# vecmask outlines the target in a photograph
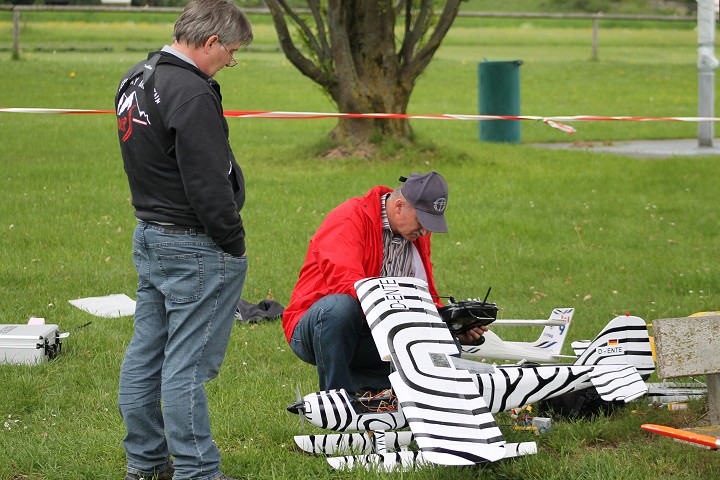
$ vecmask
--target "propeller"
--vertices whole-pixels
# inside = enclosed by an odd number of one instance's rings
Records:
[[[287,407],[287,409],[290,413],[299,414],[301,421],[301,423],[304,427],[305,419],[305,403],[301,395],[299,385],[296,385],[296,401]]]

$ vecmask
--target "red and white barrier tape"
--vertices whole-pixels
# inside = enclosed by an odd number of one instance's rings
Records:
[[[15,113],[23,113],[46,114],[104,114],[115,113],[115,110],[89,110],[67,109],[31,108],[0,108],[0,112]]]
[[[540,121],[552,127],[570,134],[575,133],[575,128],[559,122],[586,121],[636,121],[640,122],[657,121],[700,122],[707,121],[720,122],[720,118],[714,117],[643,117],[621,116],[588,116],[590,115],[545,117],[539,116],[478,115],[454,114],[428,114],[420,115],[377,113],[338,113],[314,112],[253,111],[225,110],[223,114],[227,117],[261,118],[276,119],[315,119],[344,117],[349,118],[406,119],[457,120],[473,121],[486,120],[529,120]],[[115,114],[114,110],[51,109],[44,108],[0,108],[0,113],[69,114]]]

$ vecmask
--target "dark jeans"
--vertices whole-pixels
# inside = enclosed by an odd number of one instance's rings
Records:
[[[317,367],[320,390],[345,389],[349,394],[358,393],[362,394],[361,389],[381,390],[389,387],[390,362],[382,362],[357,299],[345,294],[337,294],[323,297],[312,305],[301,319],[295,328],[290,343],[292,349],[300,359]]]

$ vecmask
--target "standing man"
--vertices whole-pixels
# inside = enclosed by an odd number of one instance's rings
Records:
[[[130,69],[121,81],[115,100],[121,151],[138,223],[133,236],[133,260],[139,275],[133,334],[121,368],[118,406],[127,430],[123,443],[127,460],[127,480],[147,478],[209,480],[228,478],[220,470],[220,454],[212,438],[204,383],[216,377],[223,361],[248,266],[245,254],[245,232],[240,214],[245,198],[244,177],[230,147],[228,126],[224,117],[219,85],[213,78],[220,69],[237,65],[233,55],[253,38],[251,23],[232,0],[195,0],[188,4],[174,26],[173,42]]]
[[[431,232],[445,233],[448,229],[444,214],[448,197],[448,184],[437,171],[423,174],[412,173],[396,191],[382,185],[374,187],[363,196],[349,199],[330,212],[311,239],[304,264],[283,317],[284,332],[292,349],[300,359],[317,367],[320,390],[345,389],[351,397],[361,398],[366,392],[377,393],[389,387],[390,364],[381,360],[359,302],[354,286],[355,282],[364,278],[379,276],[412,276],[427,281],[430,293],[437,298],[431,259]],[[478,327],[458,337],[461,342],[469,343],[479,339],[488,327]]]

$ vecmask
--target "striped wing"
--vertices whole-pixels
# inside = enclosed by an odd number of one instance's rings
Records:
[[[296,444],[304,451],[309,453],[330,455],[339,454],[369,454],[383,449],[376,443],[376,435],[368,432],[360,433],[333,434],[321,435],[299,435],[294,437]],[[408,446],[412,440],[412,433],[408,431],[385,431],[384,436],[384,448],[389,452],[396,452]]]
[[[328,463],[336,470],[349,470],[360,467],[373,471],[383,470],[388,472],[399,471],[404,471],[425,466],[429,464],[425,453],[405,450],[391,453],[348,456],[333,457],[327,459]],[[535,442],[523,442],[521,443],[507,443],[505,450],[506,454],[504,458],[510,458],[537,453],[537,446]]]
[[[620,365],[614,366],[604,365],[596,367],[588,374],[593,385],[601,397],[605,401],[620,401],[629,402],[647,393],[648,388],[639,373],[633,366],[627,365],[624,366]]]
[[[394,392],[398,398],[401,410],[409,424],[424,459],[433,463],[447,465],[468,465],[505,458],[506,452],[502,435],[468,371],[456,369],[449,356],[458,354],[458,349],[452,336],[437,312],[426,285],[422,280],[404,277],[384,277],[364,280],[356,283],[356,289],[381,357],[391,359],[396,370],[390,377]]]
[[[335,470],[351,470],[355,468],[361,467],[368,470],[377,471],[383,470],[388,472],[409,470],[414,468],[421,467],[428,463],[423,457],[421,452],[405,451],[400,452],[351,456],[343,456],[328,458],[327,461]]]

